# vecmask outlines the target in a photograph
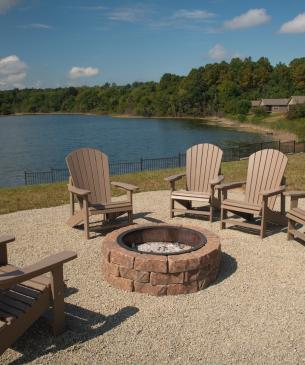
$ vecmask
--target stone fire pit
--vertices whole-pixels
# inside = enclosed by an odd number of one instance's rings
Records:
[[[125,290],[156,295],[171,295],[192,293],[205,288],[216,279],[219,269],[221,254],[221,249],[219,237],[213,233],[203,228],[162,224],[152,224],[148,225],[135,225],[122,228],[108,234],[103,240],[102,253],[102,269],[105,280],[115,287]]]

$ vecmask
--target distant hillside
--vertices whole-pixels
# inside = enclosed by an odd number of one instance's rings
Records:
[[[17,113],[60,112],[80,112],[132,114],[146,116],[203,116],[217,113],[246,114],[250,107],[250,100],[261,98],[280,98],[305,94],[305,58],[294,59],[288,66],[282,63],[272,66],[267,58],[261,58],[256,62],[249,58],[243,60],[236,58],[229,63],[225,62],[210,64],[193,70],[186,76],[179,76],[172,74],[164,74],[159,82],[136,83],[120,86],[115,84],[91,87],[72,87],[52,89],[31,89],[0,91],[0,114],[5,115]]]

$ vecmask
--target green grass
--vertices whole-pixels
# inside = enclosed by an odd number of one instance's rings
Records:
[[[49,184],[25,186],[14,188],[4,188],[0,189],[0,214],[4,214],[21,210],[49,207],[56,206],[68,203],[69,199],[66,183]],[[168,183],[164,182],[164,177],[183,171],[180,169],[165,169],[163,170],[142,172],[111,177],[113,181],[120,181],[134,184],[139,186],[139,191],[144,191],[163,190],[169,188]],[[289,155],[288,166],[286,171],[287,185],[289,190],[305,190],[305,154]],[[225,181],[230,182],[244,180],[246,179],[246,175],[248,160],[242,160],[244,161],[228,162],[222,164],[222,173],[225,177]],[[123,193],[118,189],[113,189],[113,195],[117,196]],[[176,186],[183,187],[183,181],[182,181]]]
[[[246,121],[248,123],[267,127],[268,128],[276,130],[281,130],[289,132],[295,134],[299,140],[305,140],[305,118],[293,119],[287,119],[286,114],[280,113],[275,113],[265,116],[257,116],[253,114],[248,115]]]

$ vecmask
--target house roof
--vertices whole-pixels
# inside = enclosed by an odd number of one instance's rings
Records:
[[[292,96],[290,101],[289,104],[290,105],[301,104],[305,103],[305,96]]]
[[[260,106],[261,102],[261,100],[252,100],[251,102],[251,106],[254,107]]]
[[[262,99],[261,105],[264,106],[287,106],[289,102],[290,99],[286,98],[281,98],[283,99]]]

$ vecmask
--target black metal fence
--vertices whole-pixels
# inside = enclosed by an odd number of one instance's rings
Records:
[[[180,153],[176,156],[150,159],[140,159],[139,161],[129,162],[115,162],[109,164],[110,172],[111,175],[120,175],[124,174],[151,170],[155,170],[171,168],[176,168],[185,166],[186,153]],[[231,161],[235,161],[248,158],[253,153],[262,149],[271,148],[278,150],[286,154],[305,152],[305,141],[300,142],[292,141],[287,141],[283,142],[279,141],[269,141],[267,142],[263,142],[245,145],[240,145],[223,149],[224,152],[223,161],[227,162]],[[25,185],[59,182],[68,181],[68,172],[66,168],[64,169],[52,168],[47,171],[24,172]]]

